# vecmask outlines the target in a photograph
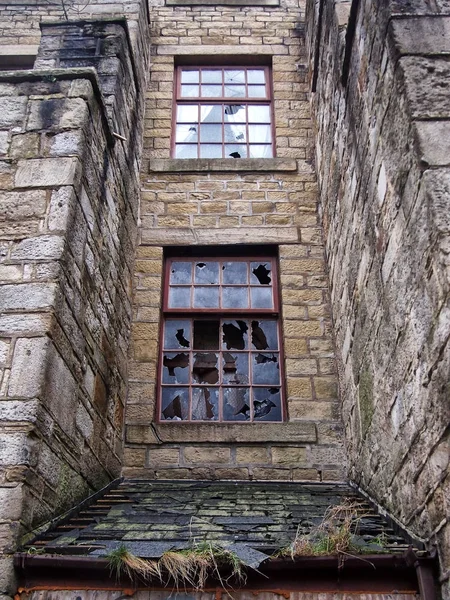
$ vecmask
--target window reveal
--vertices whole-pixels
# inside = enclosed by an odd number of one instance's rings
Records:
[[[165,314],[161,362],[160,411],[159,418],[163,421],[228,421],[233,422],[282,421],[283,415],[280,364],[279,324],[276,315],[278,309],[274,283],[274,259],[252,260],[233,259],[196,261],[171,259],[168,266],[168,283],[165,295]]]
[[[270,71],[268,67],[177,67],[177,100],[174,137],[174,158],[268,158],[273,156],[270,81]]]

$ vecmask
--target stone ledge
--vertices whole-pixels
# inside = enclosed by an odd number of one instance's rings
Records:
[[[234,45],[180,45],[165,45],[163,44],[157,47],[157,55],[163,55],[178,56],[182,55],[195,56],[209,56],[214,55],[218,56],[229,55],[237,56],[246,55],[265,55],[271,57],[275,55],[288,55],[288,47],[281,44],[258,44],[252,45],[248,44]]]
[[[227,6],[252,6],[279,7],[279,0],[166,0],[166,6],[191,6],[195,5],[210,6],[220,5]]]
[[[128,425],[126,431],[126,441],[133,444],[192,443],[265,443],[275,442],[277,443],[288,442],[317,443],[317,434],[315,424],[311,422],[298,422],[294,423],[269,423],[251,424],[175,423],[161,423],[147,426],[141,425]]]
[[[217,172],[238,171],[297,171],[297,161],[293,159],[283,158],[267,158],[265,159],[154,159],[150,160],[149,171],[152,172],[209,172],[213,171]]]

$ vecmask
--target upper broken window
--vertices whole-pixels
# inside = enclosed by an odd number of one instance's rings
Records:
[[[228,258],[206,258],[190,260],[173,258],[168,260],[164,304],[165,315],[161,356],[161,371],[159,409],[159,419],[165,421],[219,421],[236,422],[279,421],[283,420],[282,386],[279,325],[277,315],[278,305],[276,291],[276,263],[272,257],[254,258]]]

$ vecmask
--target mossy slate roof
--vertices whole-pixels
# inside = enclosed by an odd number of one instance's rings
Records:
[[[258,564],[270,555],[291,544],[297,533],[306,534],[321,523],[328,508],[339,505],[346,499],[359,503],[363,514],[358,527],[358,540],[369,550],[382,533],[385,541],[384,550],[390,552],[403,552],[408,545],[404,538],[396,534],[388,522],[374,511],[370,504],[351,487],[345,484],[305,483],[279,483],[159,481],[125,480],[108,490],[89,504],[85,503],[64,520],[29,544],[43,553],[74,555],[104,556],[124,544],[130,552],[143,558],[157,558],[167,550],[185,548],[204,541],[231,548],[249,564]]]

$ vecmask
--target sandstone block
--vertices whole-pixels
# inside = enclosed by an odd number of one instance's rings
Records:
[[[45,159],[40,159],[20,160],[18,164],[18,168],[15,175],[14,181],[16,188],[37,187],[54,187],[68,185],[74,184],[78,163],[77,158],[47,158]]]
[[[244,468],[218,468],[213,470],[214,478],[220,480],[249,480],[249,474],[248,469]]]
[[[185,461],[189,463],[209,463],[213,464],[218,463],[229,463],[231,458],[230,452],[230,448],[218,447],[205,448],[201,447],[186,447],[183,451]]]
[[[11,259],[16,260],[42,260],[57,259],[61,258],[62,253],[64,249],[64,238],[53,235],[44,235],[24,240],[15,246],[11,252]]]
[[[0,97],[0,127],[4,128],[22,124],[25,117],[28,98],[24,96],[18,97]]]
[[[10,284],[2,286],[2,293],[0,297],[0,311],[25,310],[48,309],[54,305],[57,288],[56,284],[52,283],[32,283],[28,284]]]
[[[239,464],[267,464],[270,462],[267,447],[261,447],[243,446],[236,449],[236,462]]]
[[[292,477],[294,481],[320,481],[319,473],[317,469],[300,468],[298,469],[292,469]]]
[[[260,481],[265,481],[263,480],[272,481],[289,481],[291,478],[291,473],[289,468],[267,468],[257,467],[252,469],[253,480]]]
[[[0,192],[1,201],[0,204],[0,218],[11,220],[18,220],[26,218],[40,217],[44,214],[46,206],[46,194],[44,190],[33,190],[20,192],[10,191]]]
[[[150,448],[148,451],[148,458],[147,456],[148,465],[155,468],[169,465],[176,466],[179,464],[180,451],[179,448]]]
[[[146,450],[139,448],[135,448],[125,447],[123,457],[124,464],[128,467],[144,467],[145,465]]]
[[[14,159],[19,159],[32,158],[38,156],[39,150],[39,135],[35,133],[29,133],[25,134],[19,134],[13,135],[11,140],[10,157]]]
[[[274,446],[272,449],[272,462],[275,464],[296,465],[300,465],[304,463],[306,459],[306,448],[302,447],[281,447]]]
[[[289,414],[292,419],[311,421],[332,420],[334,416],[334,408],[333,403],[329,402],[309,401],[300,401],[294,400],[289,402]]]
[[[288,376],[287,379],[287,391],[289,397],[308,398],[312,398],[312,389],[311,382],[309,377],[302,377],[304,378]],[[290,415],[292,418],[291,409],[292,403],[290,400],[289,405]]]

